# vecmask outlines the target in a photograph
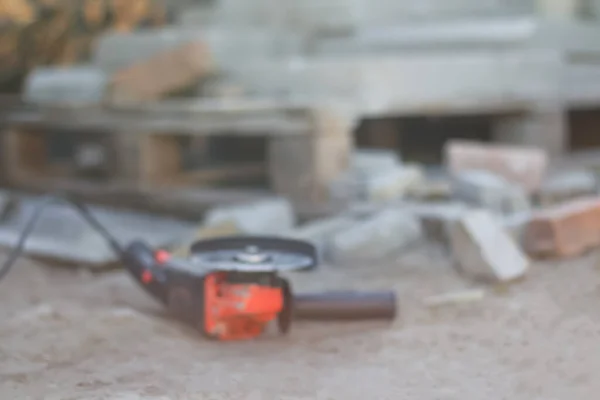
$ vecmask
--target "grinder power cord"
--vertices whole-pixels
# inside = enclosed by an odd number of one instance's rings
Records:
[[[71,197],[56,195],[44,197],[23,230],[17,243],[0,269],[0,280],[5,277],[23,251],[27,239],[35,227],[36,222],[47,205],[55,203],[65,203],[70,205],[103,237],[118,256],[125,268],[147,293],[157,300],[182,321],[194,327],[208,338],[220,340],[235,340],[250,339],[261,335],[271,322],[276,322],[279,330],[283,334],[287,333],[294,319],[338,320],[343,319],[394,319],[396,312],[396,300],[394,292],[334,292],[303,294],[293,294],[291,284],[279,273],[291,271],[308,271],[317,267],[317,254],[314,246],[307,242],[277,237],[253,236],[238,236],[198,241],[192,244],[189,258],[179,258],[162,249],[153,249],[141,240],[135,240],[124,246],[99,222],[85,204]]]

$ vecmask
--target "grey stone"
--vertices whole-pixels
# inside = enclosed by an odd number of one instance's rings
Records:
[[[454,199],[465,202],[471,205],[485,208],[497,213],[510,213],[528,210],[531,206],[529,198],[526,192],[519,186],[513,185],[501,177],[491,172],[482,170],[469,170],[456,173],[452,179],[452,192]]]
[[[413,187],[419,183],[423,178],[422,170],[415,166],[398,166],[381,170],[376,170],[364,171],[360,174],[352,170],[332,183],[331,190],[331,194],[332,198],[342,200],[349,200],[369,202],[385,202],[401,198]]]
[[[207,226],[229,222],[235,223],[242,232],[250,234],[278,234],[290,231],[295,226],[295,214],[292,205],[287,199],[281,198],[272,198],[248,203],[244,203],[236,205],[213,208],[206,213],[204,221]]]
[[[317,249],[320,260],[327,262],[331,261],[330,244],[331,239],[338,233],[350,228],[356,223],[355,219],[349,216],[339,216],[337,217],[322,219],[310,222],[297,228],[288,234],[291,238],[307,241],[313,244]]]
[[[453,257],[462,272],[475,279],[493,282],[509,282],[524,276],[530,266],[530,262],[510,235],[504,228],[499,220],[492,214],[483,210],[476,210],[468,213],[450,227],[450,241]]]
[[[331,240],[330,252],[332,261],[337,264],[359,262],[383,258],[395,250],[400,249],[422,239],[422,231],[418,219],[410,213],[399,209],[386,209],[371,217],[357,222],[349,228],[335,234]]]
[[[25,245],[26,253],[73,263],[82,263],[90,267],[98,267],[116,261],[117,257],[102,237],[72,208],[63,204],[47,205]],[[193,225],[171,219],[98,207],[90,207],[93,214],[116,238],[123,246],[134,239],[140,239],[155,247],[165,246],[185,235],[193,229]],[[0,244],[4,246],[13,246],[36,209],[41,203],[42,199],[28,196],[19,196],[20,208],[18,213],[0,226]]]
[[[449,230],[453,224],[460,220],[469,210],[469,207],[461,203],[451,202],[441,202],[437,203],[418,203],[406,204],[404,207],[420,219],[424,233],[430,239],[445,244],[449,244]]]
[[[597,194],[598,184],[596,176],[593,172],[585,170],[578,171],[562,171],[549,177],[543,182],[539,192],[539,201],[544,205],[551,205],[556,203],[566,201],[578,197]]]
[[[354,152],[351,158],[351,169],[355,172],[361,174],[367,174],[383,170],[390,170],[398,167],[401,161],[396,152],[391,150],[369,149],[362,149]]]
[[[516,213],[503,217],[502,222],[504,227],[511,236],[518,244],[522,246],[523,242],[525,229],[532,217],[534,211],[524,211]]]
[[[40,67],[33,70],[28,76],[25,82],[23,93],[24,100],[36,103],[100,103],[103,99],[108,86],[108,80],[106,75],[100,70],[91,66],[74,66],[72,67]]]

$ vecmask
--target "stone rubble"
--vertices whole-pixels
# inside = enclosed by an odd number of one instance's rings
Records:
[[[492,213],[482,210],[476,210],[468,213],[453,224],[450,230],[450,240],[453,257],[461,273],[478,280],[503,283],[513,281],[523,277],[529,269],[530,261]]]

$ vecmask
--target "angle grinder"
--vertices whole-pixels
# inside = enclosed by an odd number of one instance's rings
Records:
[[[289,281],[281,276],[282,272],[313,270],[317,265],[317,252],[312,244],[302,241],[277,237],[253,236],[239,236],[197,241],[191,245],[189,257],[177,257],[163,249],[154,249],[142,241],[136,240],[123,247],[115,237],[98,221],[85,204],[67,196],[47,196],[27,224],[17,243],[0,269],[0,280],[7,274],[23,251],[26,240],[32,231],[45,206],[56,201],[70,204],[107,242],[119,257],[124,266],[145,291],[167,307],[178,318],[194,327],[207,337],[218,340],[237,340],[250,339],[262,334],[271,322],[276,322],[280,332],[284,334],[288,332],[294,319],[338,320],[343,319],[394,319],[396,312],[396,301],[394,292],[361,293],[357,292],[336,292],[301,294],[294,294]]]
[[[174,258],[163,250],[156,251],[140,242],[134,242],[125,249],[124,257],[125,265],[138,282],[152,295],[164,304],[174,314],[210,338],[222,340],[236,340],[253,338],[262,333],[270,322],[276,321],[280,332],[284,334],[288,332],[294,318],[327,320],[352,319],[394,319],[396,310],[396,300],[393,292],[370,293],[348,292],[318,293],[294,295],[288,280],[279,275],[283,272],[313,270],[317,264],[316,249],[311,244],[301,241],[276,237],[237,236],[199,241],[192,244],[189,259]]]

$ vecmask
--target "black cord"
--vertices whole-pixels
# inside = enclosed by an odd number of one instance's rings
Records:
[[[49,205],[57,203],[65,203],[73,207],[78,211],[79,215],[83,217],[93,229],[97,231],[108,243],[115,253],[121,258],[123,250],[118,241],[97,219],[85,204],[71,197],[58,194],[42,196],[42,202],[36,207],[32,216],[19,236],[17,244],[11,251],[7,259],[0,269],[0,282],[8,274],[17,260],[23,253],[24,248],[26,241],[33,231],[38,220],[41,216],[45,208]]]

